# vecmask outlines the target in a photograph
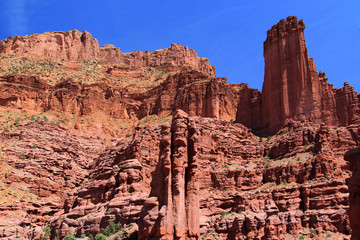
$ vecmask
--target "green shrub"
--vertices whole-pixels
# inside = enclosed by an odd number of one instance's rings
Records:
[[[76,239],[74,235],[73,235],[71,231],[69,231],[67,235],[62,239],[65,240],[72,240]]]
[[[44,227],[43,230],[44,234],[41,238],[41,240],[46,240],[50,239],[50,235],[51,235],[50,231],[50,227]]]
[[[122,227],[120,223],[117,223],[117,224],[112,221],[110,221],[108,226],[104,229],[104,233],[106,236],[110,236],[114,234],[122,228],[120,227]]]
[[[108,238],[109,237],[101,233],[100,233],[95,236],[95,240],[107,240]]]

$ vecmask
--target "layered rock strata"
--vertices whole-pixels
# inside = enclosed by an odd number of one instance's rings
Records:
[[[194,50],[178,44],[172,44],[170,48],[157,50],[153,52],[145,51],[146,52],[137,51],[129,53],[122,53],[120,49],[110,45],[99,46],[98,42],[89,32],[83,31],[82,33],[76,30],[62,32],[49,32],[41,34],[35,34],[23,37],[21,36],[10,37],[4,40],[0,41],[0,54],[12,54],[16,56],[36,56],[54,59],[59,59],[71,61],[96,60],[103,63],[116,65],[120,70],[124,71],[132,69],[137,69],[148,66],[158,68],[162,70],[169,71],[188,70],[192,69],[200,71],[209,76],[215,77],[215,69],[206,58],[199,58]]]
[[[225,78],[216,78],[214,69],[206,59],[198,58],[195,52],[175,43],[167,49],[150,52],[121,53],[120,49],[107,45],[100,48],[96,40],[88,32],[69,31],[10,38],[0,42],[0,54],[24,57],[31,56],[60,59],[69,63],[66,68],[78,68],[81,61],[98,61],[105,65],[104,76],[113,76],[91,85],[66,79],[51,85],[40,77],[16,74],[1,76],[0,81],[0,106],[3,114],[1,120],[9,128],[2,127],[0,165],[1,201],[14,203],[1,203],[0,237],[12,239],[40,239],[45,225],[50,227],[52,238],[66,236],[70,232],[78,236],[103,233],[112,221],[124,226],[123,232],[146,239],[284,239],[288,234],[300,238],[336,232],[346,240],[353,227],[353,238],[357,239],[357,151],[348,153],[346,157],[352,164],[354,175],[349,181],[351,214],[347,215],[349,194],[345,181],[351,175],[342,155],[360,144],[359,108],[359,95],[346,82],[343,88],[336,89],[328,83],[325,73],[318,73],[313,60],[308,56],[304,36],[304,24],[293,16],[281,21],[269,31],[264,45],[265,77],[263,92],[250,88],[245,84],[228,84]],[[116,120],[126,120],[125,127],[130,129],[141,120],[151,116],[165,117],[172,116],[172,122],[154,127],[139,125],[123,139],[104,139],[95,136],[108,136],[107,124],[115,123],[115,129],[123,127]],[[89,130],[87,125],[81,125],[85,118],[80,119],[74,126],[75,135],[68,132],[55,116],[64,116],[65,112],[72,115],[64,120],[72,124],[77,116],[88,117],[93,123],[92,138],[79,135]],[[145,81],[155,80],[144,90],[136,91],[128,86],[122,88],[111,83],[109,79],[126,82],[129,78]],[[13,125],[8,120],[13,110],[21,113],[24,119],[16,118]],[[265,138],[255,136],[253,132],[273,136]],[[53,67],[53,62],[40,62]]]
[[[318,73],[315,66],[314,60],[310,58],[306,46],[304,34],[305,25],[302,20],[298,21],[298,19],[294,16],[281,21],[270,29],[267,33],[267,38],[264,44],[265,74],[263,88],[261,94],[249,94],[251,100],[247,100],[239,106],[240,111],[249,110],[248,114],[239,113],[237,116],[238,121],[255,130],[259,133],[266,135],[273,134],[286,125],[289,120],[310,121],[318,123],[322,122],[328,125],[344,125],[359,122],[359,95],[346,83],[342,89],[335,89],[332,85],[328,84],[325,73]],[[247,110],[251,101],[251,109]]]
[[[82,234],[95,234],[102,231],[112,221],[119,222],[138,230],[140,239],[189,239],[208,238],[213,235],[218,239],[244,239],[257,237],[265,239],[281,239],[284,234],[298,235],[308,233],[303,229],[312,229],[318,233],[328,231],[349,234],[350,230],[348,218],[346,214],[348,207],[348,194],[345,180],[349,175],[345,162],[341,160],[343,153],[356,145],[359,132],[359,126],[335,129],[321,125],[292,123],[277,136],[265,141],[255,136],[244,126],[210,118],[189,118],[184,111],[178,111],[174,114],[171,126],[165,125],[153,128],[138,127],[132,139],[119,143],[117,147],[108,150],[94,162],[94,169],[89,176],[89,182],[80,190],[71,194],[73,201],[68,203],[65,213],[52,223],[52,229],[61,229],[61,233],[65,234],[70,230],[78,236]]]
[[[92,162],[105,149],[104,140],[99,137],[85,137],[71,134],[65,129],[47,121],[41,120],[37,120],[20,126],[18,130],[11,133],[4,134],[0,137],[2,149],[5,153],[6,164],[1,160],[0,183],[2,187],[0,194],[1,203],[0,230],[0,238],[7,239],[39,239],[43,233],[43,229],[54,215],[60,213],[69,200],[66,193],[79,186],[85,181]],[[9,203],[4,203],[5,199],[9,199]],[[11,190],[4,193],[4,188]]]
[[[153,86],[145,92],[136,92],[124,101],[124,97],[130,94],[127,88],[117,89],[111,89],[104,83],[99,92],[107,91],[106,100],[100,99],[100,103],[108,101],[119,103],[117,107],[104,107],[113,109],[111,114],[117,118],[129,119],[136,115],[138,119],[153,114],[157,114],[161,116],[171,115],[175,109],[182,109],[191,115],[220,118],[226,120],[236,120],[261,135],[272,135],[292,120],[299,121],[308,121],[335,126],[343,126],[360,122],[360,103],[359,96],[352,87],[345,83],[343,88],[337,89],[328,83],[325,73],[318,73],[313,59],[309,57],[304,35],[305,24],[294,16],[282,20],[267,32],[267,38],[264,44],[265,74],[262,92],[248,88],[246,84],[227,84],[225,78],[215,78],[215,72],[214,67],[210,65],[207,59],[199,58],[194,51],[177,44],[172,44],[170,48],[149,52],[143,52],[121,53],[120,49],[107,45],[100,48],[97,41],[86,30],[82,33],[75,30],[66,32],[52,32],[21,37],[11,37],[0,42],[0,53],[21,56],[35,56],[72,61],[94,60],[110,65],[104,76],[118,77],[122,80],[128,78],[147,78],[137,70],[147,67],[153,67],[159,71],[172,72],[165,81]],[[71,104],[71,112],[80,112],[84,114],[95,111],[91,103],[82,98],[74,105],[74,99]],[[18,96],[12,96],[11,91],[2,90],[0,102],[5,105],[10,101],[18,100]],[[58,92],[56,97],[38,106],[62,104],[62,98]],[[71,84],[65,83],[58,82],[58,87],[71,88]],[[86,92],[82,86],[77,85],[77,92]]]

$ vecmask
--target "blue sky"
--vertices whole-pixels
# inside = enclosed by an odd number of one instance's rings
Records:
[[[318,71],[325,71],[330,82],[337,87],[342,87],[345,80],[360,92],[360,13],[360,1],[356,0],[350,1],[310,1],[226,0],[209,0],[205,1],[193,0],[171,1],[149,0],[145,1],[135,0],[90,0],[84,1],[68,0],[0,0],[1,6],[0,13],[0,40],[9,36],[22,35],[52,31],[64,31],[74,29],[89,31],[99,41],[100,45],[113,44],[124,52],[153,50],[169,47],[171,43],[180,43],[194,49],[200,57],[207,57],[212,65],[216,67],[217,77],[227,77],[229,82],[241,83],[246,82],[253,88],[261,89],[264,75],[263,42],[266,38],[266,31],[281,19],[291,15],[297,15],[299,19],[304,19],[306,27],[305,35],[310,56],[314,58]]]

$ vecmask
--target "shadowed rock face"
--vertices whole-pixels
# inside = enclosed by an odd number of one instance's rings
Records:
[[[350,167],[352,171],[352,175],[348,182],[349,192],[350,192],[349,201],[349,213],[348,211],[349,216],[350,224],[352,231],[352,239],[360,239],[360,223],[359,219],[360,213],[360,202],[359,198],[360,194],[360,148],[358,148],[348,151],[345,155],[344,159],[350,163]]]

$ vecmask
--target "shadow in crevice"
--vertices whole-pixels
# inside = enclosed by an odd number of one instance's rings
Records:
[[[139,228],[139,236],[154,239],[160,239],[161,237],[159,230],[164,217],[160,211],[163,206],[167,207],[168,204],[167,199],[169,199],[168,185],[170,180],[169,178],[171,169],[168,168],[164,162],[169,157],[171,144],[171,140],[166,139],[170,134],[170,127],[166,125],[162,126],[161,134],[162,138],[159,144],[159,156],[155,171],[152,172],[152,180],[150,184],[151,188],[149,198],[153,197],[157,198],[158,205],[154,206],[146,206],[146,203],[142,208],[140,213]],[[155,212],[158,216],[156,220],[150,224],[145,220],[149,214],[155,214]],[[153,208],[157,208],[156,210]]]

